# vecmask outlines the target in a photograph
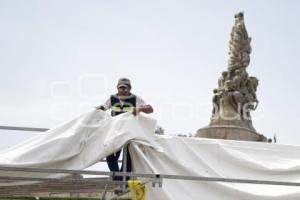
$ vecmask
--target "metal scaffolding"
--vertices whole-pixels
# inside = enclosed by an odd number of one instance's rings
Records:
[[[142,178],[149,181],[146,183],[152,183],[152,187],[163,187],[163,179],[186,180],[212,182],[237,183],[247,184],[270,185],[293,186],[299,187],[300,183],[296,182],[273,181],[265,180],[238,179],[234,178],[223,178],[215,177],[193,176],[175,175],[167,174],[157,174],[126,172],[126,164],[127,156],[126,152],[127,144],[124,151],[123,168],[123,172],[92,171],[90,170],[75,170],[53,169],[38,168],[18,167],[12,167],[0,165],[0,171],[5,172],[20,172],[26,174],[26,173],[47,174],[60,174],[60,177],[68,176],[65,178],[43,178],[39,177],[5,176],[0,176],[0,183],[5,186],[0,186],[0,197],[6,196],[23,195],[29,195],[34,192],[45,191],[45,190],[58,192],[61,191],[70,191],[77,192],[81,191],[98,192],[102,190],[104,194],[104,199],[107,189],[113,189],[116,185],[121,185],[124,193],[129,191],[125,188],[127,183],[126,177],[130,177],[131,179]],[[44,131],[49,130],[44,128],[20,127],[0,126],[0,129],[11,130],[34,131]],[[10,186],[10,184],[15,181],[28,181],[33,182],[27,188],[23,185],[17,186]],[[107,178],[85,178],[79,175],[92,175],[103,176]],[[114,181],[114,176],[121,176],[123,177],[122,181]],[[47,187],[43,187],[43,184],[36,188],[36,183],[48,183]]]

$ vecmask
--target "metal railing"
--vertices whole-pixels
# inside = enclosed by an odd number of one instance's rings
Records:
[[[47,128],[40,128],[30,127],[26,127],[10,126],[0,126],[0,129],[5,130],[23,131],[44,132],[50,129]]]
[[[102,171],[80,170],[73,170],[51,169],[36,168],[14,167],[10,167],[0,166],[0,171],[5,171],[10,172],[14,171],[27,173],[28,172],[42,173],[53,174],[73,174],[71,175],[77,174],[84,175],[82,174],[89,175],[103,175],[111,177],[117,176],[121,176],[125,177],[127,176],[133,178],[150,178],[153,183],[160,183],[164,179],[188,180],[199,181],[215,182],[244,183],[270,185],[294,186],[300,186],[300,182],[290,182],[278,181],[258,180],[246,179],[224,178],[211,177],[197,176],[174,175],[166,174],[152,174],[146,173],[124,172],[110,172]],[[1,177],[0,175],[0,179],[22,180],[43,181],[47,181],[62,180],[59,178],[45,178],[23,177]],[[121,184],[125,184],[127,181],[112,181],[115,183]],[[72,180],[78,180],[77,178]]]

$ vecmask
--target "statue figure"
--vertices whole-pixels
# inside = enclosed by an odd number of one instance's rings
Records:
[[[248,74],[246,70],[244,69],[242,69],[241,72],[241,80],[242,78],[241,85],[241,93],[246,94],[247,92],[246,83],[248,78]]]
[[[219,78],[218,82],[219,90],[223,90],[225,85],[224,86],[226,79],[227,81],[227,77],[228,73],[227,71],[223,71],[222,74],[223,75]]]
[[[217,117],[218,115],[218,114],[220,107],[220,102],[222,94],[222,92],[217,89],[214,89],[213,92],[214,93],[212,101],[213,103],[213,107],[212,116],[213,114],[212,118]]]
[[[242,100],[242,96],[240,92],[238,90],[237,92],[237,87],[234,81],[229,80],[225,82],[225,95],[223,95],[224,101],[228,101],[226,102],[231,105],[235,111],[236,112],[238,113],[239,111],[239,106],[241,106]]]
[[[240,70],[236,70],[234,74],[235,74],[233,78],[234,86],[235,84],[235,89],[238,91],[240,91],[241,87],[242,79],[242,71]]]
[[[254,98],[254,100],[257,100],[256,93],[257,88],[259,80],[258,82],[258,79],[255,77],[249,77],[246,83],[247,88],[249,92]]]
[[[245,98],[245,103],[252,103],[250,104],[256,103],[257,104],[258,102],[256,94],[256,92],[259,80],[255,77],[249,77],[246,82],[246,86],[248,91],[248,93],[246,93]],[[255,110],[257,106],[251,105],[250,108],[250,109]]]
[[[240,68],[245,68],[249,65],[250,61],[250,54],[252,50],[250,45],[251,41],[251,39],[248,35],[244,22],[244,16],[241,12],[235,15],[235,24],[232,29],[230,42],[229,43],[229,52],[230,58],[228,62],[229,66],[230,67],[235,69]]]

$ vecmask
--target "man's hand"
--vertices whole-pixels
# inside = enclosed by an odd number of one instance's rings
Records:
[[[134,107],[133,111],[133,115],[137,116],[136,115],[140,112],[143,112],[148,114],[153,112],[153,110],[152,106],[148,105],[146,105],[142,107]]]
[[[99,106],[94,108],[97,110],[101,110],[105,111],[105,108],[103,106]]]
[[[140,108],[136,107],[134,107],[133,110],[133,112],[132,112],[135,117],[141,110]]]

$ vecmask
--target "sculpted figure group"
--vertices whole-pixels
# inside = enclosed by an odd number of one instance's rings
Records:
[[[229,53],[230,57],[228,63],[228,69],[222,73],[221,77],[218,80],[218,88],[213,90],[214,95],[212,100],[214,105],[213,113],[213,117],[225,117],[232,116],[237,117],[251,121],[250,116],[250,111],[255,110],[258,104],[258,100],[256,94],[258,83],[258,78],[249,76],[246,70],[250,62],[251,45],[250,47],[251,38],[249,38],[245,27],[243,13],[239,13],[235,15],[235,25],[234,25],[231,33],[231,37],[229,45]]]

